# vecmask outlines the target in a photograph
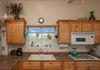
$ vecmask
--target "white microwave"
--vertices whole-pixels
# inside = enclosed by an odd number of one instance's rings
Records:
[[[72,32],[71,35],[71,44],[85,44],[83,45],[88,44],[86,45],[94,44],[94,33],[92,32]]]

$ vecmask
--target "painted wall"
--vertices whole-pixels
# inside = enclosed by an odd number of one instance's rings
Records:
[[[81,2],[81,0],[74,0],[74,2],[70,4],[68,4],[68,0],[23,0],[24,11],[22,15],[20,16],[23,17],[26,19],[27,23],[27,25],[39,25],[38,20],[39,17],[43,17],[45,20],[44,26],[45,25],[56,25],[56,21],[59,19],[77,19],[86,17],[87,19],[89,16],[89,11],[94,10],[95,12],[96,19],[100,19],[100,7],[99,9],[100,3],[99,5],[100,1],[100,0],[88,0],[84,3]],[[57,47],[51,48],[44,48],[44,51],[54,51],[59,52],[60,50],[60,52],[72,50],[70,49],[72,48],[68,47],[67,48],[62,50],[60,49],[56,46]],[[23,46],[23,50],[27,52],[31,52],[35,51],[37,52],[40,50],[37,48],[30,49],[32,48],[27,48],[27,44],[24,48]],[[87,51],[87,48],[85,47],[78,47],[78,50],[81,51]],[[9,51],[17,47],[11,47],[10,46]]]
[[[89,12],[90,10],[94,10],[95,12],[96,18],[99,19],[100,19],[100,13],[99,15],[100,9],[99,10],[100,3],[99,5],[100,1],[100,0],[88,0],[84,3],[81,2],[81,0],[74,0],[74,2],[70,4],[68,4],[68,0],[24,0],[23,4],[24,6],[24,10],[23,17],[25,17],[26,21],[27,19],[28,25],[39,24],[37,20],[38,20],[39,17],[43,17],[45,20],[45,24],[48,24],[46,25],[50,24],[55,25],[57,20],[60,19],[77,19],[81,18],[86,17],[88,18],[89,16]]]
[[[4,0],[0,0],[0,19],[3,18],[4,14],[4,6],[5,8],[4,4]]]

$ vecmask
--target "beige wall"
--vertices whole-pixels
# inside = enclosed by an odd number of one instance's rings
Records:
[[[100,19],[100,0],[87,0],[87,2],[83,3],[82,4],[81,0],[74,0],[74,2],[70,4],[67,3],[68,0],[23,0],[24,10],[23,14],[20,16],[23,17],[26,19],[27,23],[27,25],[39,25],[38,20],[39,17],[43,17],[45,20],[44,26],[45,25],[55,25],[57,20],[60,19],[76,19],[86,17],[88,18],[89,16],[89,12],[90,10],[94,10],[95,12],[96,18],[99,19]],[[45,48],[44,51],[54,51],[59,52],[59,51],[63,52],[64,51],[68,51],[72,49],[69,47],[68,47],[65,49],[61,50],[57,47],[53,47],[55,48]],[[24,48],[23,46],[23,50],[27,52],[31,52],[35,51],[37,52],[40,50],[37,48],[32,48],[34,49],[28,48],[27,49],[27,44]],[[86,47],[82,47],[80,48],[79,46],[78,50],[84,52],[82,51],[87,51],[87,48]],[[15,48],[9,47],[9,51],[10,50]]]
[[[0,19],[3,18],[4,14],[4,6],[5,8],[4,4],[4,0],[0,0]]]
[[[87,2],[83,3],[82,4],[81,0],[74,0],[74,2],[70,4],[67,3],[68,0],[24,0],[23,5],[24,3],[24,12],[23,16],[24,16],[28,23],[28,25],[39,24],[37,20],[38,20],[39,17],[43,17],[45,20],[45,24],[50,24],[55,25],[57,20],[60,19],[76,19],[85,17],[89,17],[89,12],[90,10],[94,10],[95,12],[96,18],[99,19],[100,19],[100,13],[99,15],[100,11],[100,7],[99,9],[100,3],[99,5],[100,1],[100,0],[87,0]]]

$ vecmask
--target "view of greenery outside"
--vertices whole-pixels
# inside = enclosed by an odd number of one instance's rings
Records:
[[[42,28],[40,27],[31,27],[30,29],[29,27],[28,41],[30,47],[50,47],[55,46],[55,40],[56,42],[55,37],[55,28],[53,27],[49,28],[47,27]]]

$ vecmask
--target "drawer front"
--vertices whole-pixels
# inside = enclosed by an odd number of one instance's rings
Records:
[[[58,69],[54,68],[52,69],[48,68],[50,69],[42,69],[45,70],[61,70],[63,69]]]
[[[43,70],[62,70],[62,67],[43,67]]]
[[[33,68],[24,68],[22,69],[19,70],[39,70],[41,69]]]
[[[62,66],[61,62],[44,62],[44,64],[43,62],[44,66],[47,66],[50,67],[48,66],[53,67],[61,67]]]
[[[40,62],[23,62],[23,67],[40,67]]]

